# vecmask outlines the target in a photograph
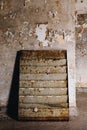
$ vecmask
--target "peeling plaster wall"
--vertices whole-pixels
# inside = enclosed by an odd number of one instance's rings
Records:
[[[87,1],[85,0],[76,0],[76,10],[78,14],[85,14],[87,11]]]
[[[76,29],[76,87],[80,87],[81,88],[82,87],[84,87],[82,88],[87,87],[87,70],[86,72],[87,64],[87,1],[85,0],[81,0],[83,1],[78,0],[76,6],[77,18],[76,27],[75,31]],[[80,89],[78,88],[76,88],[78,89]]]
[[[69,99],[70,107],[76,107],[75,88],[75,18],[75,8],[76,0],[47,0],[1,0],[0,3],[0,55],[0,105],[6,105],[8,101],[9,94],[12,80],[12,78],[14,67],[15,60],[17,51],[24,49],[26,50],[37,49],[41,50],[44,49],[67,49],[68,64],[69,66],[68,68],[69,72],[68,76],[69,80],[69,95],[70,95]]]

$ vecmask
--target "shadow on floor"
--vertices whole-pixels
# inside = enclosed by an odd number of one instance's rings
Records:
[[[18,120],[18,100],[19,86],[19,65],[20,51],[18,51],[16,57],[14,68],[13,76],[11,86],[11,90],[10,91],[8,103],[7,108],[7,115],[12,118],[16,120]]]

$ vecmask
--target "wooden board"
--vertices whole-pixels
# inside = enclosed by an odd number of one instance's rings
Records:
[[[30,51],[28,50],[23,50],[25,51],[21,51],[21,58],[28,59],[62,59],[66,58],[66,51],[64,50],[33,50],[35,51],[31,50]]]
[[[21,74],[20,76],[20,80],[23,80],[21,81],[26,80],[28,81],[29,80],[36,80],[34,81],[39,80],[61,80],[59,81],[64,80],[68,79],[67,78],[67,74],[65,73],[61,74],[54,74],[56,75],[52,74]]]
[[[69,98],[65,95],[61,95],[63,96],[19,96],[19,102],[22,103],[46,103],[49,104],[47,103],[52,104],[63,103],[67,103],[68,99]]]
[[[20,88],[63,88],[67,87],[67,81],[66,80],[64,81],[58,81],[56,80],[52,81],[54,80],[49,81],[45,80],[46,81],[34,81],[36,80],[27,81],[23,80],[22,82],[21,80],[19,84]]]
[[[67,71],[67,62],[66,51],[64,50],[42,50],[44,51],[39,50],[35,51],[31,50],[30,51],[26,50],[28,51],[21,51],[20,56],[20,64],[19,91],[19,106],[18,104],[19,109],[18,111],[19,119],[28,120],[68,120],[69,118],[69,111],[68,94],[68,90]]]
[[[25,66],[26,65],[22,66],[24,65],[20,66],[20,73],[26,74],[30,73],[28,74],[45,74],[43,73],[49,74],[62,73],[66,73],[66,66],[59,67],[57,66],[53,67],[55,66],[52,67],[48,66],[50,67],[46,67],[32,66],[27,66],[29,65]]]
[[[51,59],[47,60],[49,59],[38,59],[40,60],[34,59],[36,60],[32,59],[21,59],[20,61],[20,65],[24,65],[33,66],[39,66],[39,67],[43,66],[47,67],[45,66],[55,66],[53,67],[60,66],[61,67],[62,66],[66,66],[66,59],[61,59],[55,60]]]
[[[67,88],[20,88],[20,90],[19,95],[22,96],[20,95],[28,96],[26,95],[33,96],[35,95],[36,96],[53,96],[62,95],[66,95],[67,93]]]
[[[54,104],[40,103],[35,104],[37,103],[32,104],[34,103],[20,103],[19,105],[19,109],[27,109],[31,108],[34,109],[35,107],[38,108],[42,109],[47,108],[45,109],[50,108],[68,108],[69,104],[67,103],[60,103]]]
[[[35,109],[20,109],[19,114],[20,119],[24,119],[23,118],[30,120],[28,119],[32,120],[30,119],[37,120],[55,120],[53,119],[58,120],[68,120],[69,118],[69,109],[65,108],[60,108],[62,109],[57,108],[43,109],[33,108]]]

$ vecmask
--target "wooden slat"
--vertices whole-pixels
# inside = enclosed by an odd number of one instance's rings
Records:
[[[21,51],[21,56],[22,58],[31,59],[47,59],[51,58],[54,59],[52,58],[57,59],[62,59],[66,58],[66,50],[35,50],[37,51],[33,50],[35,51],[31,50],[30,51],[28,50],[25,50]]]
[[[33,108],[34,109],[36,107],[41,109],[42,108],[68,108],[69,104],[68,103],[64,103],[54,104],[45,104],[47,103],[41,104],[43,103],[39,104],[34,104],[26,103],[28,104],[22,103],[19,104],[19,109],[26,109]]]
[[[20,80],[66,80],[67,78],[67,74],[65,73],[61,74],[54,74],[56,75],[52,74],[21,74],[20,76]]]
[[[51,59],[47,60],[43,59],[38,59],[40,60],[36,59],[35,60],[31,59],[30,60],[28,59],[20,59],[20,65],[22,65],[27,66],[25,65],[32,66],[56,66],[54,67],[59,66],[66,66],[66,59],[62,59],[56,60]]]
[[[20,109],[19,112],[19,117],[21,118],[25,118],[23,117],[28,118],[33,119],[31,118],[36,119],[37,118],[38,119],[42,119],[42,121],[45,117],[45,121],[47,119],[52,120],[50,119],[54,119],[54,120],[58,118],[64,118],[62,119],[67,118],[68,120],[69,116],[69,110],[66,108],[59,109],[57,108],[52,109],[54,108],[50,109],[37,109],[37,111],[36,113],[34,109]]]
[[[51,104],[62,103],[67,103],[68,99],[67,95],[62,95],[64,96],[19,96],[19,103],[47,103]]]
[[[63,87],[61,88],[67,87],[67,81],[46,81],[48,80],[42,81],[36,81],[33,80],[29,81],[20,81],[20,85],[19,83],[20,88],[29,88],[27,87],[32,88],[40,88],[38,87],[47,88],[45,87],[49,88],[47,87],[51,88],[55,88],[58,87],[56,88]]]
[[[38,74],[42,73],[45,74],[43,73],[51,74],[55,73],[53,74],[58,73],[66,73],[66,66],[60,67],[37,67],[33,66],[35,67],[31,66],[33,67],[29,66],[20,66],[20,73],[28,74],[26,73],[34,74]]]
[[[58,96],[63,95],[67,95],[67,88],[20,88],[19,93],[20,97],[22,95],[23,96],[27,95],[28,96],[55,96],[60,95]]]

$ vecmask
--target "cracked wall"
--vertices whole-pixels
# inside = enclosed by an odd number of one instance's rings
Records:
[[[22,50],[31,50],[31,49],[35,50],[40,49],[38,50],[49,49],[66,49],[67,51],[68,65],[70,66],[68,67],[69,73],[68,75],[69,79],[69,92],[70,96],[69,100],[70,104],[70,107],[75,107],[76,105],[75,90],[75,19],[76,21],[75,12],[75,7],[76,1],[74,0],[65,0],[67,1],[61,0],[49,0],[36,0],[7,0],[1,0],[0,3],[0,55],[0,105],[4,106],[7,104],[11,85],[14,68],[15,60],[17,51]]]
[[[76,78],[77,80],[76,85],[78,87],[87,87],[87,73],[86,69],[87,65],[87,14],[80,14],[76,17],[78,18],[77,21],[78,19],[78,24],[76,28]]]
[[[87,87],[87,73],[86,69],[87,65],[87,8],[86,4],[87,6],[87,1],[85,0],[81,0],[83,1],[78,0],[76,6],[77,19],[76,24],[76,30],[75,28],[76,32],[76,87],[80,87],[85,88]],[[78,89],[80,88],[76,88]]]

